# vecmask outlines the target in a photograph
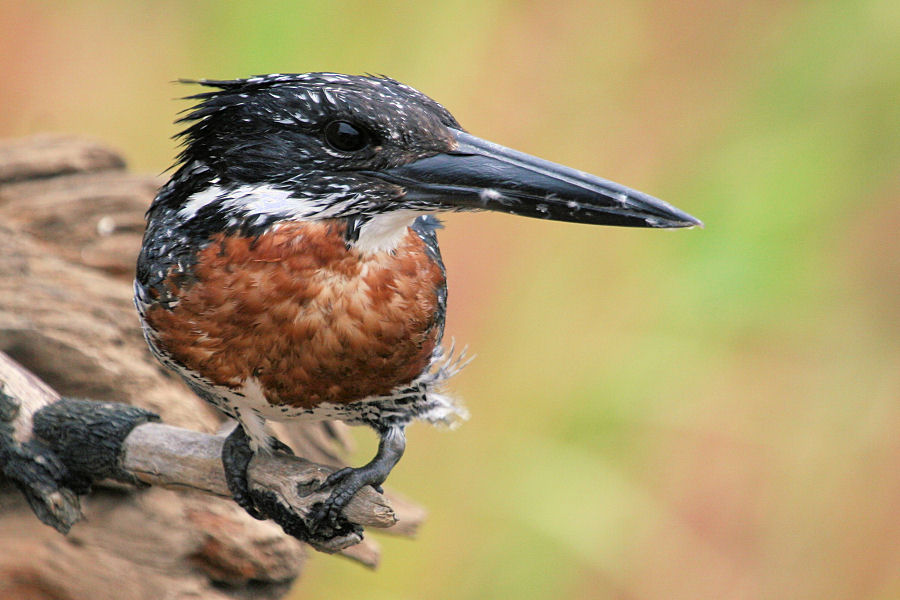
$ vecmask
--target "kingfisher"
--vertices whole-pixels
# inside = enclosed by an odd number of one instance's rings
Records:
[[[368,484],[378,489],[405,451],[405,427],[414,420],[450,425],[466,413],[444,390],[446,380],[458,371],[464,360],[442,344],[447,300],[446,274],[435,233],[441,226],[435,213],[488,210],[549,220],[589,224],[678,229],[702,224],[697,219],[656,198],[604,179],[501,146],[469,134],[443,106],[417,90],[388,77],[321,73],[261,75],[244,79],[184,81],[210,88],[187,98],[196,102],[183,118],[182,145],[172,176],[151,203],[136,272],[135,300],[146,341],[157,360],[178,374],[201,397],[238,422],[223,444],[222,459],[229,488],[236,501],[257,519],[268,516],[250,497],[245,472],[254,454],[285,447],[266,431],[266,421],[333,420],[373,427],[380,439],[375,457],[363,466],[335,471],[321,485],[329,494],[313,513],[308,536],[326,540],[349,530],[340,513],[355,493]]]

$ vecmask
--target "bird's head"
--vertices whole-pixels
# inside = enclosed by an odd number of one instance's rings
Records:
[[[369,224],[380,232],[386,224],[404,228],[416,214],[463,210],[491,210],[546,219],[608,225],[651,227],[690,227],[701,222],[659,200],[624,186],[494,144],[466,133],[444,107],[415,89],[388,78],[322,73],[290,75],[268,75],[239,80],[194,82],[217,89],[190,97],[199,101],[182,120],[190,124],[181,135],[185,146],[179,158],[180,168],[157,201],[177,201],[179,216],[185,220],[215,216],[233,223],[262,225],[280,219],[347,218],[353,225],[354,243]],[[180,184],[184,193],[173,193]]]

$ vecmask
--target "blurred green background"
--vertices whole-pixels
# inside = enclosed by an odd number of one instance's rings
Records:
[[[900,7],[896,0],[794,2],[760,1],[458,2],[0,2],[0,136],[17,136],[53,130],[91,134],[124,150],[135,170],[161,172],[175,156],[173,117],[187,104],[172,100],[192,90],[169,83],[178,77],[228,78],[267,72],[337,71],[386,73],[442,101],[474,134],[642,189],[704,219],[707,229],[675,232],[591,228],[493,215],[448,215],[441,241],[450,276],[449,334],[479,355],[452,385],[471,410],[473,419],[453,434],[414,424],[407,453],[388,483],[430,507],[430,519],[416,542],[383,537],[384,563],[374,574],[338,557],[315,556],[292,598],[380,598],[895,599],[900,597]],[[375,437],[361,430],[357,464],[369,459]]]

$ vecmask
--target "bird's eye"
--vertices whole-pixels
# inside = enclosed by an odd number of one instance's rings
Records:
[[[369,143],[369,137],[363,129],[347,121],[337,120],[327,124],[324,129],[324,134],[326,142],[335,150],[346,152],[352,152],[360,150],[366,147]]]

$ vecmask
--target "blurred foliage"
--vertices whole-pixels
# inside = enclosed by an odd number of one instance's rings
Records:
[[[170,100],[191,91],[168,83],[178,77],[232,77],[264,72],[322,70],[385,73],[416,86],[448,106],[473,133],[649,191],[704,219],[706,230],[670,232],[600,229],[488,215],[452,215],[442,236],[452,291],[448,334],[470,344],[480,357],[455,381],[454,391],[467,399],[474,418],[453,434],[413,425],[406,457],[388,482],[427,504],[432,516],[416,543],[383,538],[386,559],[376,574],[335,558],[316,557],[293,597],[424,598],[845,598],[883,600],[900,597],[900,17],[900,4],[890,0],[799,2],[500,2],[11,2],[0,2],[1,135],[57,130],[88,133],[121,146],[137,168],[161,172],[174,156],[172,118],[185,105]],[[370,435],[360,431],[359,463],[375,448]]]

